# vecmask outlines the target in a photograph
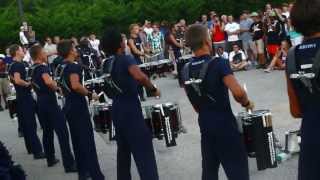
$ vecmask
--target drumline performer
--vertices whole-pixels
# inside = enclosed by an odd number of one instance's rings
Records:
[[[320,104],[320,56],[320,14],[319,10],[320,6],[320,1],[316,0],[296,0],[291,13],[291,20],[293,25],[297,32],[301,33],[304,37],[302,44],[292,48],[289,51],[287,59],[287,80],[291,114],[296,118],[302,118],[301,131],[301,138],[299,162],[298,179],[301,180],[307,180],[320,179],[320,173],[319,169],[320,159],[320,142],[319,138],[320,116],[319,106]]]
[[[159,180],[152,140],[152,136],[150,131],[147,126],[142,113],[142,110],[138,95],[138,85],[140,84],[147,88],[152,92],[154,96],[160,96],[160,92],[150,81],[137,65],[137,61],[131,56],[125,55],[125,42],[119,31],[114,28],[106,30],[101,42],[101,48],[111,59],[114,63],[111,74],[111,78],[115,80],[115,84],[121,89],[113,98],[112,111],[112,119],[115,125],[116,137],[118,147],[117,152],[117,180],[131,180],[131,153],[135,160],[141,180]]]
[[[144,46],[142,41],[139,35],[140,28],[138,24],[131,24],[129,28],[130,33],[130,37],[128,41],[128,46],[130,49],[131,53],[136,61],[137,66],[138,65],[143,64],[141,57],[145,57],[145,51],[147,50]],[[138,85],[138,90],[139,96],[141,101],[145,101],[144,93],[144,89],[142,85]]]
[[[25,54],[21,46],[17,45],[13,45],[9,47],[10,51],[10,54],[13,58],[13,62],[9,68],[9,75],[14,85],[16,91],[17,105],[17,113],[18,121],[20,129],[22,129],[25,141],[26,148],[29,154],[33,154],[34,159],[44,159],[45,155],[43,151],[41,143],[37,134],[37,125],[35,115],[36,108],[36,104],[31,93],[31,83],[26,81],[27,74],[24,63],[23,64],[22,60]]]
[[[33,88],[37,95],[38,117],[43,124],[43,145],[47,160],[48,167],[52,167],[60,161],[55,157],[54,138],[54,130],[56,133],[59,141],[63,162],[64,168],[66,173],[76,172],[75,162],[72,154],[69,142],[69,133],[66,125],[66,121],[62,112],[57,102],[57,98],[55,92],[59,90],[57,84],[50,75],[50,70],[47,63],[47,56],[43,48],[39,45],[35,45],[30,48],[30,55],[33,60],[33,65],[31,68],[31,80]]]
[[[199,114],[198,118],[201,134],[202,168],[202,180],[218,180],[219,165],[221,164],[224,169],[229,180],[249,180],[248,160],[244,144],[237,126],[237,123],[232,111],[229,99],[228,89],[230,89],[236,101],[244,107],[248,109],[253,109],[253,103],[248,98],[246,93],[236,80],[230,67],[228,60],[220,58],[215,58],[211,57],[212,47],[207,28],[202,25],[192,25],[186,33],[186,43],[192,50],[195,56],[190,63],[185,65],[183,72],[185,88],[188,97],[195,110]]]
[[[58,44],[57,49],[60,56],[64,58],[64,66],[62,70],[60,79],[62,86],[63,93],[65,97],[65,103],[63,110],[69,125],[72,142],[73,144],[74,152],[78,170],[79,180],[87,179],[88,175],[94,180],[105,180],[104,176],[101,171],[97,155],[92,125],[87,103],[86,96],[90,96],[94,99],[98,99],[97,95],[90,92],[82,85],[82,70],[80,65],[74,61],[78,58],[78,53],[72,41],[68,40],[64,40]]]

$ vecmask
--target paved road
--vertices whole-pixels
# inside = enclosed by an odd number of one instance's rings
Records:
[[[159,172],[161,180],[200,180],[201,174],[200,136],[196,115],[186,98],[182,89],[178,88],[177,82],[171,78],[167,78],[154,81],[162,91],[162,96],[161,100],[150,99],[147,104],[172,101],[178,102],[181,108],[183,121],[188,130],[187,134],[179,136],[178,141],[178,146],[167,149],[163,141],[154,140],[155,150],[157,158]],[[284,140],[284,135],[285,131],[299,128],[300,122],[291,118],[289,114],[285,82],[283,72],[274,72],[270,74],[266,74],[258,70],[252,70],[252,71],[236,73],[237,78],[243,83],[247,84],[249,95],[256,104],[257,109],[268,109],[272,110],[273,116],[273,124],[276,132],[282,143]],[[77,180],[76,174],[64,174],[61,165],[51,168],[47,168],[45,161],[41,160],[35,161],[25,151],[23,139],[17,137],[17,122],[10,119],[7,111],[0,113],[0,140],[4,142],[8,147],[15,161],[22,164],[28,175],[28,180]],[[251,180],[292,180],[297,179],[297,157],[296,157],[282,164],[277,168],[263,171],[257,171],[256,164],[254,159],[249,159]],[[108,138],[96,134],[96,143],[100,162],[103,172],[108,180],[116,180],[116,145],[111,141],[103,140]],[[232,100],[233,112],[237,113],[244,110]],[[133,180],[139,180],[135,166],[132,169]],[[220,172],[220,180],[227,180],[221,167]],[[56,145],[57,157],[60,157],[58,145]],[[38,134],[41,135],[41,129]]]

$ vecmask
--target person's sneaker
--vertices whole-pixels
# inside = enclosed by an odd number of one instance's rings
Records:
[[[52,167],[60,162],[60,160],[55,158],[53,159],[48,161],[47,163],[48,167]]]
[[[179,134],[180,133],[186,134],[187,133],[187,129],[183,126],[181,126],[179,130]]]
[[[65,169],[65,173],[74,173],[78,171],[75,163],[73,166],[66,168]]]
[[[271,69],[269,68],[268,68],[263,71],[266,73],[271,73]]]
[[[36,160],[45,159],[46,157],[44,153],[42,152],[38,154],[34,154],[34,159]]]

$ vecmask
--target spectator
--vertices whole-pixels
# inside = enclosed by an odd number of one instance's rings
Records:
[[[205,26],[209,29],[210,27],[209,26],[208,19],[207,15],[203,14],[201,17],[201,24]]]
[[[229,59],[229,54],[225,51],[223,47],[219,47],[216,49],[216,53],[215,57],[219,57],[227,60]]]
[[[183,48],[183,46],[178,40],[177,42],[176,35],[176,28],[174,24],[172,24],[171,26],[170,24],[169,32],[165,35],[165,39],[166,43],[170,46],[174,54],[174,59],[177,60],[182,56],[181,52],[181,48]]]
[[[231,47],[233,47],[233,51],[229,53],[229,58],[231,69],[234,71],[246,70],[247,64],[248,66],[247,59],[245,53],[241,50],[238,44],[235,44]]]
[[[232,45],[234,44],[238,44],[240,48],[241,47],[239,39],[240,29],[240,25],[238,23],[234,22],[234,19],[232,15],[228,16],[228,22],[225,27],[225,30],[228,35],[228,46],[227,50],[230,51],[232,50]]]
[[[287,31],[287,33],[289,38],[290,38],[292,45],[292,46],[296,46],[302,43],[303,39],[303,35],[297,32],[292,25],[291,20],[291,18],[288,19],[287,28],[288,33]]]
[[[159,28],[157,24],[154,24],[153,27],[153,31],[151,35],[150,34],[148,42],[149,41],[151,45],[151,50],[153,54],[157,54],[160,53],[159,57],[158,55],[158,60],[163,59],[163,48],[164,38],[160,31],[159,32]]]
[[[248,12],[243,12],[243,13],[240,18],[240,39],[242,42],[242,46],[249,60],[252,62],[256,60],[256,58],[253,54],[254,45],[252,37],[252,34],[250,33],[250,29],[253,23],[253,21],[252,19],[248,17]]]
[[[216,19],[217,15],[215,11],[211,11],[209,14],[210,20],[208,23],[208,26],[211,31],[214,26]]]
[[[9,93],[8,91],[9,87],[9,82],[8,78],[7,65],[5,61],[5,56],[1,54],[0,57],[0,111],[2,111],[4,110],[2,106],[1,100],[1,96],[4,102],[5,108],[6,110],[8,106],[7,103],[7,99],[6,99]]]
[[[269,21],[267,24],[267,50],[271,60],[276,53],[278,49],[281,42],[281,36],[280,38],[281,32],[281,27],[280,23],[277,19],[276,14],[275,12],[271,12],[269,15]]]
[[[266,70],[265,68],[265,72],[268,73],[272,72],[271,71],[275,69],[276,70],[284,70],[286,65],[286,61],[289,49],[290,49],[292,45],[291,44],[290,40],[284,40],[281,42],[281,46],[280,48],[277,52],[275,56],[273,58],[270,64]]]
[[[225,29],[225,25],[224,23],[220,21],[219,17],[216,17],[215,20],[214,27],[212,29],[212,37],[213,45],[215,50],[220,47],[224,49],[226,48],[226,43],[225,38],[226,40],[224,29]]]
[[[290,16],[289,5],[287,3],[283,3],[282,6],[282,15],[286,17],[288,19]]]
[[[13,59],[10,54],[9,48],[7,48],[6,51],[6,56],[4,60],[6,63],[7,64],[9,65],[10,64],[13,62]]]
[[[50,65],[57,56],[57,45],[52,43],[52,39],[49,37],[47,37],[46,40],[44,47],[44,51],[45,51],[48,57],[48,62]]]
[[[258,13],[254,12],[251,14],[251,18],[252,16],[254,22],[251,26],[250,31],[253,35],[253,43],[254,41],[253,52],[254,55],[257,59],[259,64],[257,68],[261,68],[266,64],[264,40],[263,39],[264,35],[263,26],[263,22],[262,22],[260,17],[259,17]]]
[[[96,35],[95,34],[91,34],[89,37],[89,41],[93,49],[97,52],[97,56],[100,57],[100,52],[99,48],[100,44],[100,40],[96,38]]]
[[[24,27],[22,26],[21,25],[19,34],[20,42],[24,47],[27,47],[29,43],[29,42],[26,36],[24,31]]]
[[[57,45],[58,45],[60,41],[60,37],[58,36],[54,36],[53,41],[54,44]]]
[[[80,46],[79,45],[78,39],[74,36],[70,38],[73,43],[75,46],[76,47]]]
[[[151,35],[153,31],[152,25],[150,21],[146,20],[145,19],[145,23],[143,27],[143,31],[145,32],[147,37]]]

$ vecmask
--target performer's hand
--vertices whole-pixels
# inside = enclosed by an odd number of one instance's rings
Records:
[[[248,112],[250,109],[252,111],[255,107],[254,103],[253,102],[249,100],[248,104],[244,106]]]
[[[154,97],[160,98],[161,94],[160,90],[158,88],[153,94]]]
[[[92,93],[92,99],[96,101],[98,101],[100,97],[96,94],[98,93],[93,92],[95,93]]]

